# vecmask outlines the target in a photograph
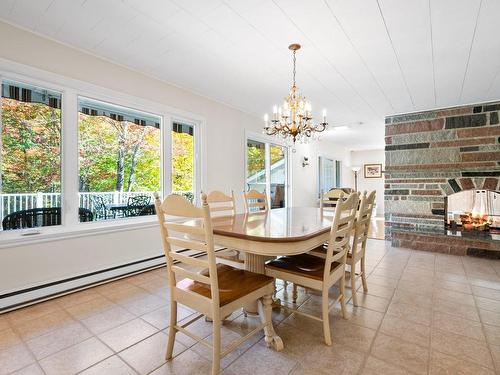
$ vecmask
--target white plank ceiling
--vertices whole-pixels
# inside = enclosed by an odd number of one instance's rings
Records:
[[[261,117],[285,96],[291,84],[291,58],[287,46],[296,41],[304,46],[298,53],[297,84],[310,100],[318,117],[322,108],[328,109],[330,125],[343,128],[329,130],[324,137],[354,149],[366,149],[383,147],[384,115],[500,99],[500,41],[497,24],[500,17],[500,0],[195,0],[0,0],[0,19],[27,29],[225,103]]]

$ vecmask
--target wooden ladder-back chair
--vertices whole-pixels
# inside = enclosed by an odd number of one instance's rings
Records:
[[[350,273],[353,305],[358,306],[356,287],[356,283],[357,279],[361,278],[364,292],[368,291],[366,279],[365,261],[366,245],[375,201],[376,191],[372,191],[368,196],[365,190],[361,200],[356,219],[351,250],[348,254],[347,263],[350,267]],[[356,275],[356,264],[360,261],[360,273]]]
[[[213,223],[216,222],[232,225],[234,220],[234,216],[236,213],[236,206],[234,193],[231,189],[230,196],[220,191],[215,190],[208,193],[207,196],[207,202],[209,206]],[[238,250],[226,248],[216,251],[216,256],[219,261],[237,268],[244,269],[244,254]]]
[[[352,193],[347,200],[343,200],[341,195],[337,205],[331,227],[329,240],[325,259],[308,254],[303,254],[295,256],[284,256],[266,263],[266,274],[308,288],[321,291],[322,295],[322,318],[283,306],[281,307],[323,322],[324,339],[327,346],[332,344],[329,322],[329,311],[336,303],[340,301],[343,317],[346,318],[345,297],[345,265],[350,242],[350,238],[355,219],[359,193]],[[340,295],[330,306],[329,302],[329,289],[339,281]]]
[[[261,193],[254,189],[243,192],[245,209],[247,213],[260,212],[264,212],[268,210],[268,201],[266,192]]]
[[[363,289],[366,293],[368,291],[366,279],[365,260],[366,246],[375,199],[376,192],[372,191],[369,195],[366,190],[360,200],[356,217],[352,238],[352,244],[351,249],[348,253],[346,263],[350,269],[350,279],[352,294],[353,305],[358,307],[356,282],[360,277],[362,280]],[[324,258],[326,257],[326,247],[314,249],[311,253],[316,256]],[[360,272],[356,275],[356,267],[357,263],[360,263]]]
[[[170,291],[171,312],[166,359],[171,360],[172,356],[176,333],[181,332],[213,350],[212,375],[218,374],[220,370],[220,358],[226,355],[254,334],[264,329],[267,346],[273,344],[277,350],[281,350],[283,346],[280,338],[275,335],[271,318],[271,297],[274,289],[273,278],[264,275],[236,269],[227,265],[216,264],[211,217],[206,195],[202,194],[202,208],[196,207],[180,195],[168,195],[162,203],[155,192],[155,207],[160,226],[162,241],[165,253]],[[259,313],[262,322],[247,335],[231,343],[225,350],[221,351],[221,319],[234,311],[258,299]],[[212,320],[213,328],[213,343],[210,343],[185,328],[203,316]],[[177,321],[177,303],[182,304],[201,313],[180,326]],[[173,248],[191,249],[206,253],[206,259],[191,257],[177,251]],[[185,219],[183,221],[167,221],[166,216]],[[184,268],[180,264],[184,264],[188,267]],[[200,269],[199,273],[194,269]]]
[[[350,195],[348,194],[347,194],[340,189],[335,189],[325,192],[321,191],[320,200],[320,209],[323,211],[331,211],[335,210],[337,203],[341,196],[345,199]]]

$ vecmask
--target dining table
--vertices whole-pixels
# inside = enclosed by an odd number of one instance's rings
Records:
[[[330,229],[334,216],[334,212],[314,207],[288,207],[252,213],[245,213],[212,218],[214,241],[216,245],[238,250],[245,253],[244,266],[246,270],[263,274],[265,273],[265,263],[269,260],[279,256],[294,255],[305,253],[319,246],[328,241]],[[246,306],[245,310],[251,314],[257,314],[257,301],[253,304]]]

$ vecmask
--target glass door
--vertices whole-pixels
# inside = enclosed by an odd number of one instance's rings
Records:
[[[270,167],[270,199],[271,201],[270,208],[282,208],[286,206],[287,188],[287,148],[283,146],[272,144],[269,145]]]
[[[249,139],[247,140],[246,161],[247,159],[246,176],[247,190],[254,189],[260,192],[266,192],[269,200],[269,206],[272,208],[279,208],[286,207],[288,194],[288,150],[285,146]]]

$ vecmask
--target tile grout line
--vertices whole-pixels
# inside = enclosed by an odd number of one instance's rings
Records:
[[[381,321],[377,328],[374,336],[367,353],[363,358],[362,364],[361,365],[358,374],[361,374],[365,368],[368,357],[373,356],[379,360],[382,360],[372,354],[373,347],[378,335],[380,334],[380,329],[387,314],[387,311],[391,303],[395,293],[396,287],[390,299]],[[369,277],[374,271],[386,256],[390,253],[390,248],[389,250],[385,249],[384,256],[378,261],[376,265],[372,270],[367,277],[367,283]],[[411,256],[412,250],[410,250],[410,254],[405,264],[405,269],[407,265]],[[398,279],[398,284],[403,274],[401,274]],[[384,359],[382,362],[387,363]],[[396,366],[400,368],[400,366]]]

